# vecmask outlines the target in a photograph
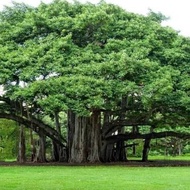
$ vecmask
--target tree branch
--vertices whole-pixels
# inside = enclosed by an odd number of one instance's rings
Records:
[[[124,141],[132,139],[145,139],[149,138],[153,139],[160,138],[172,137],[176,137],[184,139],[188,139],[190,138],[190,134],[184,133],[180,133],[172,131],[166,131],[162,132],[155,133],[157,132],[155,132],[147,134],[141,134],[139,133],[135,134],[131,133],[125,134],[121,134],[110,136],[104,139],[109,143],[111,143],[109,144],[115,143],[119,141]]]
[[[48,125],[35,118],[30,118],[30,120],[27,119],[29,118],[23,118],[25,117],[18,116],[14,114],[0,113],[0,118],[3,118],[13,120],[21,124],[22,124],[38,133],[39,132],[38,128],[40,128],[46,136],[47,136],[59,144],[63,146],[66,146],[62,143],[65,142],[67,141],[54,129]]]

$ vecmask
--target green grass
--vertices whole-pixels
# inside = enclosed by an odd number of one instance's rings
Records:
[[[190,162],[190,156],[188,155],[183,155],[179,156],[150,156],[149,159],[152,160],[181,160],[184,161],[182,160],[186,161],[184,160],[188,161],[189,160]]]
[[[190,184],[190,167],[137,167],[115,166],[56,166],[0,166],[0,189],[3,190],[189,190]]]
[[[190,161],[190,155],[186,155],[176,156],[167,156],[161,155],[151,156],[152,155],[148,156],[148,158],[150,161],[153,160],[179,160],[186,161]],[[128,157],[129,160],[141,160],[141,157]]]

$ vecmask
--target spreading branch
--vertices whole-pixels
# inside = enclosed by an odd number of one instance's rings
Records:
[[[39,131],[39,129],[47,136],[53,140],[57,143],[63,146],[66,146],[62,143],[65,142],[66,144],[66,140],[54,129],[48,125],[43,123],[43,122],[35,118],[30,118],[30,120],[27,118],[13,114],[4,113],[0,113],[0,118],[3,118],[13,120],[21,124],[22,124],[27,127],[32,129],[33,130],[38,133]]]
[[[190,138],[190,134],[184,133],[180,133],[172,131],[166,131],[162,132],[155,133],[157,132],[155,132],[147,134],[141,134],[139,133],[135,134],[131,133],[125,134],[121,134],[110,136],[104,139],[109,143],[111,144],[114,143],[115,143],[119,141],[124,141],[134,139],[154,139],[161,138],[172,137],[176,137],[184,139],[188,139]]]

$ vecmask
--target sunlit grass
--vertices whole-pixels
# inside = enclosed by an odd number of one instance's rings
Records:
[[[150,156],[147,158],[151,161],[158,160],[172,160],[170,161],[175,160],[190,161],[190,155],[186,155],[176,156],[168,156],[162,155],[159,155],[155,156]],[[139,157],[128,157],[129,160],[141,160],[141,158]]]
[[[189,176],[189,167],[160,167],[159,168],[153,167],[137,167],[115,166],[48,166],[0,166],[0,189],[3,190],[127,190],[185,190],[189,190],[190,183]]]

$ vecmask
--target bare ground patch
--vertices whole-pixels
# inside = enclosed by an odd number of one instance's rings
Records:
[[[138,167],[180,167],[185,166],[189,167],[190,165],[190,161],[172,160],[156,160],[152,161],[144,162],[140,161],[136,161],[118,162],[100,163],[83,163],[77,164],[73,163],[57,162],[46,162],[46,163],[30,162],[21,163],[15,162],[8,162],[0,161],[0,166],[119,166]]]

